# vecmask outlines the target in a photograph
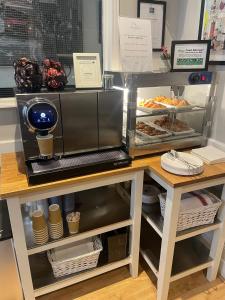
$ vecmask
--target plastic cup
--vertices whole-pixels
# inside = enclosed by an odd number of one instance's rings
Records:
[[[76,214],[72,213],[68,214],[66,220],[67,218],[67,222],[70,235],[71,234],[75,234],[79,232],[80,215],[80,213],[78,212],[74,213]],[[71,220],[72,218],[73,216],[73,220]]]
[[[112,89],[113,86],[114,76],[113,74],[104,74],[103,77],[103,86],[105,90],[108,90]]]

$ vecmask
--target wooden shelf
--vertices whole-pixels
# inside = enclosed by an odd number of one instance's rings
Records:
[[[80,229],[79,234],[70,237],[65,224],[65,233],[63,238],[58,240],[50,240],[47,244],[40,246],[35,245],[33,241],[32,228],[32,222],[28,212],[22,209],[24,225],[28,254],[31,255],[44,251],[90,237],[99,234],[131,225],[132,221],[130,218],[130,205],[123,200],[113,187],[103,187],[92,190],[88,190],[77,193],[77,197],[75,200],[76,209],[81,212]]]
[[[144,250],[140,248],[140,252],[143,258],[147,264],[150,268],[157,278],[158,278],[158,271],[155,266],[156,264],[157,266],[157,264],[156,260],[154,263],[153,260],[151,253],[150,254],[148,250]]]
[[[64,277],[56,278],[53,276],[53,272],[50,264],[48,261],[46,253],[39,253],[29,257],[29,259],[31,270],[31,274],[36,297],[43,295],[62,288],[79,282],[112,270],[129,264],[132,258],[128,257],[122,260],[111,263],[107,263],[104,257],[101,262],[101,254],[100,257],[99,262],[97,267],[92,269],[86,270],[78,273],[65,276]]]
[[[175,247],[173,263],[172,268],[171,281],[173,281],[201,270],[206,268],[212,265],[212,260],[209,256],[210,250],[200,241],[199,237],[192,237],[192,238],[180,241],[176,243]],[[144,219],[142,223],[141,244],[141,252],[143,257],[156,276],[158,276],[159,264],[161,248],[161,239],[157,233],[149,225]]]
[[[178,232],[177,231],[176,242],[184,240],[189,238],[192,237],[208,232],[213,231],[217,229],[221,226],[221,220],[220,222],[217,218],[213,224],[209,224],[196,227],[185,230]]]
[[[142,209],[142,215],[145,219],[152,227],[158,234],[161,238],[162,236],[163,230],[164,220],[161,214],[159,204],[149,205],[147,205],[143,204]],[[204,233],[218,229],[221,225],[221,220],[220,222],[217,218],[214,223],[200,226],[177,232],[176,241],[176,242],[184,240]]]
[[[124,221],[119,222],[106,226],[102,227],[92,230],[82,233],[71,236],[63,236],[65,237],[56,241],[51,241],[44,245],[35,247],[35,248],[28,249],[28,255],[32,255],[55,248],[68,244],[78,241],[80,241],[85,239],[91,237],[101,234],[106,233],[110,231],[115,230],[126,227],[132,225],[132,221],[133,220],[129,219]]]
[[[128,246],[125,251],[121,252],[121,255],[118,259],[118,255],[115,256],[115,261],[111,262],[112,256],[112,252],[115,249],[111,248],[109,256],[108,252],[110,247],[107,241],[108,237],[110,237],[111,233],[101,236],[101,240],[103,248],[99,256],[97,267],[86,270],[57,278],[54,277],[52,268],[50,263],[49,263],[46,251],[29,256],[29,261],[31,273],[32,281],[35,292],[35,296],[39,296],[61,288],[78,282],[92,277],[125,265],[130,264],[132,259],[130,256]],[[128,233],[126,228],[124,232]],[[118,232],[119,236],[122,232]]]
[[[159,203],[155,203],[157,204],[150,205],[142,204],[142,215],[148,223],[157,233],[162,238],[164,220],[162,216],[161,215]]]

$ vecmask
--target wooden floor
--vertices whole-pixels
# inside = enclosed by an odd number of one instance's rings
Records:
[[[78,284],[38,298],[38,300],[118,300],[156,300],[156,281],[153,274],[143,265],[144,269],[141,266],[138,279],[132,279],[129,274],[129,271],[127,267],[121,268]],[[213,282],[209,282],[205,279],[204,274],[200,272],[172,283],[171,286],[169,296],[169,300],[225,300],[225,280],[218,278]]]

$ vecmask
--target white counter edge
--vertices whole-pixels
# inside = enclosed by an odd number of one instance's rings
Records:
[[[10,97],[6,98],[0,98],[0,109],[14,108],[18,107],[17,106],[16,98],[14,97]]]
[[[16,139],[18,140],[6,140],[0,141],[0,147],[1,151],[0,152],[0,156],[3,153],[15,152],[19,152],[23,150],[22,141],[21,139]]]
[[[224,143],[212,138],[209,138],[208,141],[208,145],[211,145],[223,151],[225,151],[225,143]]]

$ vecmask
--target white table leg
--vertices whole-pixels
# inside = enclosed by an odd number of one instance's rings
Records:
[[[32,281],[30,267],[28,258],[27,251],[25,236],[23,223],[21,210],[19,198],[12,198],[7,200],[8,207],[10,220],[13,234],[14,245],[17,259],[20,276],[25,300],[35,300]]]
[[[140,231],[141,225],[142,203],[142,199],[143,181],[144,171],[141,171],[136,173],[135,178],[136,179],[132,180],[131,195],[130,214],[133,221],[130,231],[130,254],[131,258],[130,271],[131,276],[135,278],[136,277],[138,276],[139,258]]]
[[[172,266],[174,252],[176,233],[178,218],[180,206],[181,194],[180,190],[169,187],[167,191],[166,207],[165,211],[163,232],[161,249],[159,269],[159,273],[157,287],[158,288],[157,295],[157,300],[167,300],[168,296],[170,281]]]
[[[218,213],[218,219],[222,222],[221,227],[214,232],[213,237],[210,253],[210,257],[213,259],[213,263],[212,267],[209,267],[207,271],[207,278],[210,282],[216,279],[222,254],[224,248],[225,240],[225,184],[223,187],[222,197],[221,198],[223,202],[220,209]]]

